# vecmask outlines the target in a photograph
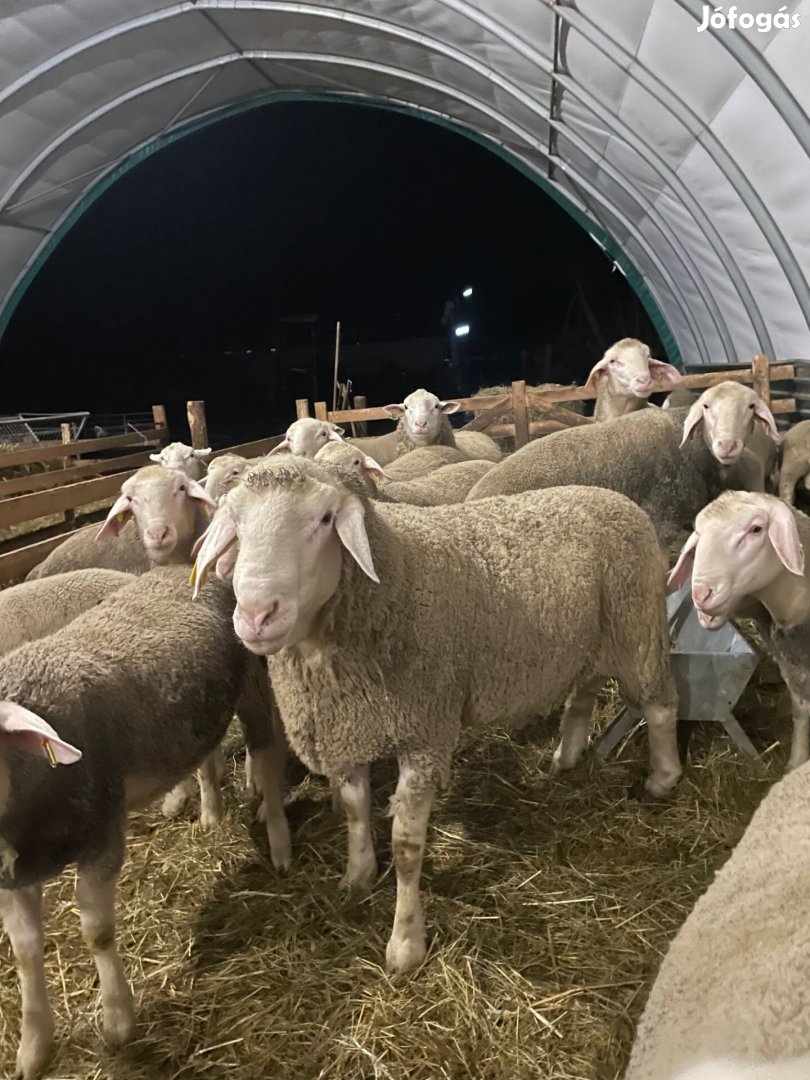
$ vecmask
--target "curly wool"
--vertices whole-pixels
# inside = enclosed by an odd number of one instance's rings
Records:
[[[383,489],[385,496],[392,501],[421,506],[436,506],[462,503],[474,484],[495,465],[490,461],[463,461],[456,464],[448,464],[437,469],[428,475],[408,481],[389,483]]]
[[[395,481],[410,481],[426,476],[445,465],[463,462],[468,460],[467,455],[455,447],[444,445],[433,445],[412,450],[398,458],[386,468],[386,473]]]
[[[721,467],[701,437],[693,437],[679,450],[686,409],[645,409],[614,420],[557,432],[528,444],[504,460],[477,482],[467,497],[467,501],[567,484],[584,484],[618,491],[634,501],[649,514],[663,547],[669,547],[692,522],[698,512],[725,489],[744,486],[738,467]]]
[[[305,647],[287,647],[269,658],[271,677],[291,746],[312,770],[336,779],[355,766],[392,754],[418,764],[424,782],[445,783],[462,724],[521,719],[555,709],[575,687],[598,675],[616,675],[629,702],[673,703],[663,582],[654,532],[646,515],[624,497],[596,489],[571,487],[509,499],[493,499],[473,505],[430,509],[366,503],[366,528],[380,584],[371,582],[344,551],[341,582]],[[340,484],[338,475],[307,461],[299,466],[302,474]]]
[[[776,1062],[806,1054],[810,1043],[810,983],[806,977],[810,959],[810,927],[806,915],[807,882],[810,876],[810,764],[806,764],[776,783],[760,805],[733,854],[696,905],[671,944],[652,989],[639,1028],[625,1080],[676,1080],[686,1068],[729,1058],[751,1063]],[[764,1068],[751,1074],[764,1077],[808,1075],[806,1071],[791,1073]],[[710,1066],[698,1075],[711,1078],[716,1074]],[[732,1075],[749,1076],[742,1068]]]
[[[25,580],[29,581],[75,570],[91,568],[101,568],[139,575],[148,571],[151,566],[135,523],[131,521],[124,526],[117,538],[97,538],[98,524],[91,525],[74,532],[56,548],[39,564],[30,571]]]

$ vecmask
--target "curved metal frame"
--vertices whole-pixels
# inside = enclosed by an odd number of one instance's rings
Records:
[[[287,3],[277,0],[253,1],[246,9],[293,10],[303,15],[340,20],[382,31],[390,36],[411,41],[449,58],[495,83],[546,122],[550,120],[534,99],[472,57],[446,44],[378,19],[302,3]],[[650,201],[646,202],[635,187],[598,157],[587,143],[580,141],[579,150],[598,167],[603,169],[637,204],[646,205],[648,217],[654,216],[657,229],[668,241],[704,303],[720,340],[729,352],[733,351],[731,339],[711,291],[702,280],[702,276],[675,232],[668,227]],[[5,205],[50,153],[84,126],[136,95],[137,91],[131,91],[83,118],[82,125],[74,125],[37,156],[17,179],[5,196]],[[119,35],[155,21],[193,10],[202,11],[217,10],[220,5],[204,1],[192,8],[182,5],[142,17],[116,29]],[[84,42],[86,48],[112,37],[114,32],[110,30]],[[570,130],[557,119],[550,123],[570,136]],[[155,84],[155,80],[137,89],[143,94]],[[249,59],[256,51],[240,51],[239,56]],[[228,5],[229,10],[239,9],[242,5],[237,1]],[[442,93],[451,90],[444,84],[436,84]],[[68,53],[72,56],[78,51],[74,46]],[[674,292],[681,292],[674,282]],[[460,92],[451,91],[457,98]],[[505,119],[499,114],[499,123]]]

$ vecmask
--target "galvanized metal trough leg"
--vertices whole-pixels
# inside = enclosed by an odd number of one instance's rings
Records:
[[[732,741],[741,752],[747,757],[754,758],[758,757],[758,753],[746,733],[733,714],[729,714],[726,718],[720,721]]]

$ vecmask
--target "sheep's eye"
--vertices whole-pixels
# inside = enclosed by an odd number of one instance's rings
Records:
[[[186,486],[184,485],[180,485],[179,489],[178,489],[181,493],[186,491]]]
[[[322,524],[327,525],[331,524],[334,515],[330,512],[328,512],[322,517],[321,522]]]
[[[438,410],[439,406],[438,403],[436,403],[433,408],[435,409],[433,410]]]
[[[761,534],[763,530],[763,526],[758,524],[751,527],[750,531],[754,534]]]
[[[749,409],[754,410],[755,408],[755,402],[754,404],[753,402],[748,405]]]
[[[706,410],[708,410],[709,406],[708,404],[704,403],[703,405],[703,409]]]
[[[404,405],[404,410],[407,411],[409,410],[409,407],[406,405]]]

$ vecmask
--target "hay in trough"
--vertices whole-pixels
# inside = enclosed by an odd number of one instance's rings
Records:
[[[294,870],[285,878],[274,873],[235,764],[227,792],[228,820],[209,834],[188,821],[165,822],[155,810],[134,818],[120,891],[119,942],[136,992],[139,1022],[134,1043],[116,1055],[102,1048],[93,963],[81,944],[70,873],[48,887],[48,978],[57,1019],[58,1050],[48,1076],[65,1080],[569,1080],[620,1080],[648,986],[663,953],[700,892],[736,843],[756,804],[784,768],[785,755],[774,736],[786,734],[790,710],[784,690],[750,689],[738,714],[764,755],[756,764],[739,759],[719,726],[705,725],[694,733],[686,776],[669,802],[651,802],[628,793],[644,776],[647,744],[637,736],[602,767],[590,759],[561,780],[543,777],[550,763],[552,724],[538,722],[511,736],[500,730],[469,733],[458,751],[451,788],[436,802],[423,881],[431,952],[422,971],[395,986],[380,968],[393,913],[395,879],[388,868],[369,896],[344,896],[337,890],[345,849],[344,825],[333,815],[325,783],[309,777],[289,795],[295,850]],[[20,1007],[6,940],[0,947],[0,1074],[12,1071]],[[377,845],[383,869],[390,855],[385,803],[394,781],[393,767],[374,769]],[[614,715],[617,700],[608,693],[601,704],[602,723]]]
[[[512,391],[511,383],[481,388],[474,393],[473,397],[495,397],[505,395],[511,395]],[[567,390],[575,388],[575,384],[566,385],[555,383],[547,383],[535,385],[527,385],[527,391],[541,393],[554,390]],[[564,408],[582,415],[585,411],[583,401],[562,401],[554,404],[558,407]],[[528,406],[527,413],[529,421],[541,421],[547,419],[547,412]],[[494,420],[493,424],[513,423],[513,417],[511,410]]]

